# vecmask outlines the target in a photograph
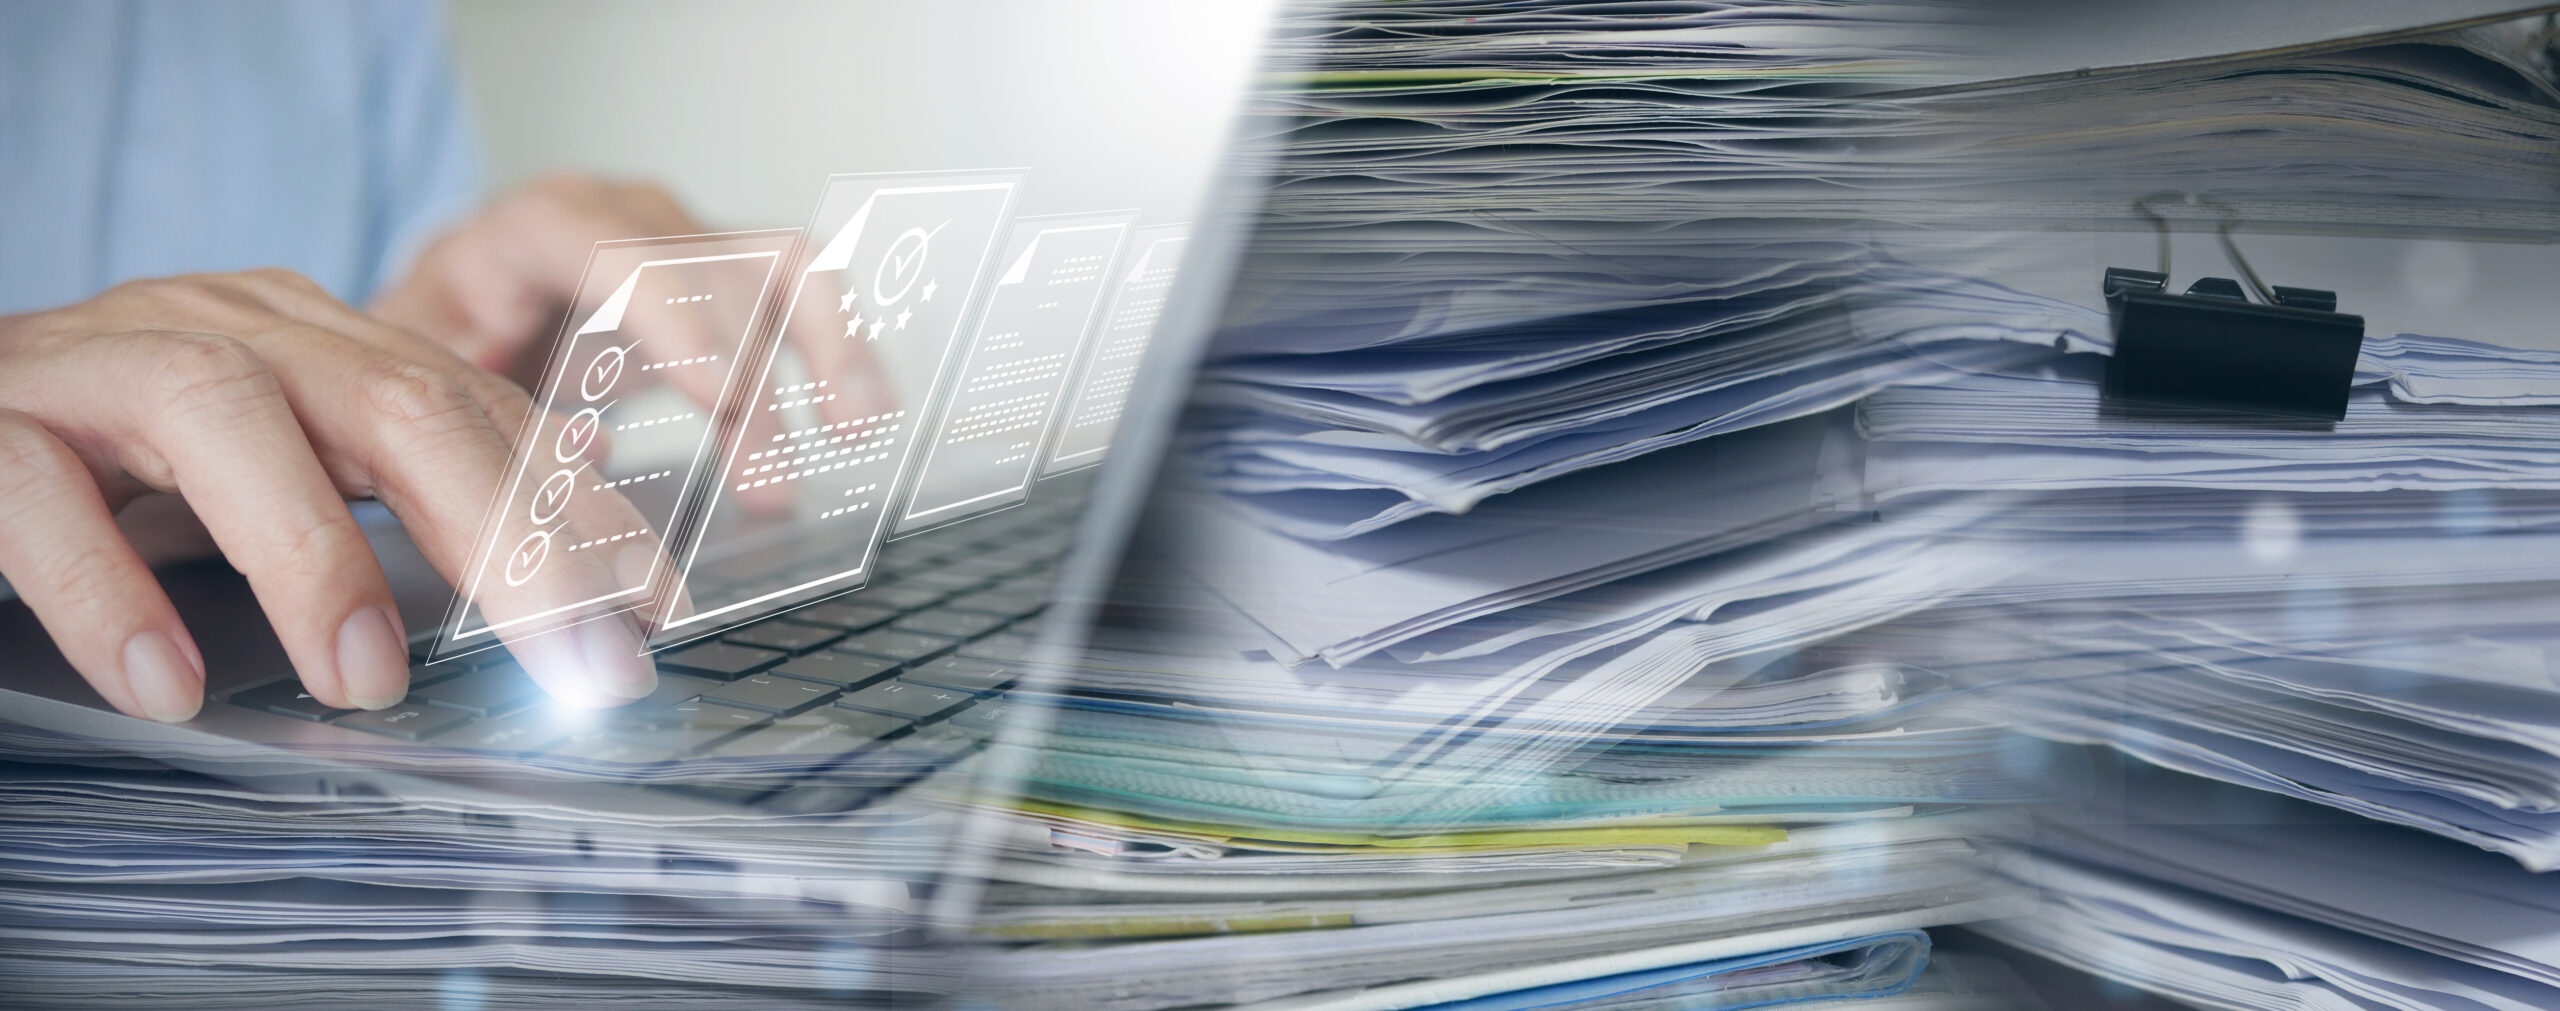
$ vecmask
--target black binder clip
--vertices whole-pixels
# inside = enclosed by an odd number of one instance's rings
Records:
[[[2252,302],[2237,280],[2218,277],[2199,278],[2182,295],[2167,292],[2168,223],[2150,210],[2147,196],[2135,206],[2161,225],[2161,271],[2113,267],[2105,270],[2101,281],[2114,329],[2114,348],[2105,370],[2104,390],[2108,399],[2336,421],[2343,418],[2362,342],[2364,321],[2360,316],[2337,313],[2333,291],[2263,285],[2230,238],[2231,217],[2226,215],[2220,230],[2225,251],[2263,301]]]

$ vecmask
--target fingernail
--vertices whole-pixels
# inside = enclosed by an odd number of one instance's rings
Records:
[[[616,616],[586,623],[579,631],[581,646],[592,681],[602,693],[620,700],[633,700],[648,696],[658,685],[653,661],[641,654],[641,645],[629,626]]]
[[[164,632],[151,631],[138,634],[129,639],[124,651],[124,667],[129,689],[143,712],[154,720],[175,723],[193,718],[200,710],[203,700],[203,674],[178,647],[174,639]]]
[[[397,704],[408,690],[407,649],[388,615],[378,607],[359,608],[345,620],[337,637],[336,657],[341,686],[350,704],[366,710],[379,710]]]

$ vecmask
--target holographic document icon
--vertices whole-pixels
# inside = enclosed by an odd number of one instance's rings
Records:
[[[900,533],[942,524],[1017,503],[1025,500],[1069,375],[1090,332],[1135,216],[1134,211],[1021,219],[1014,225],[958,371],[955,387],[931,434],[923,439],[924,463],[899,519]]]
[[[681,614],[673,597],[664,602],[654,643],[680,641],[862,584],[918,458],[919,433],[928,432],[950,382],[975,292],[1024,175],[1018,171],[836,176],[829,180],[808,230],[809,250],[793,272],[780,329],[794,336],[767,357],[741,405],[747,424],[724,452],[708,491],[700,535],[677,550],[692,609]],[[747,515],[786,516],[790,545],[776,549],[757,538],[781,535]],[[813,331],[836,343],[825,361],[792,352]]]
[[[715,447],[720,405],[693,401],[671,387],[681,377],[694,389],[722,390],[765,326],[770,293],[779,282],[798,232],[784,230],[600,243],[594,251],[536,394],[536,410],[519,436],[505,483],[483,527],[482,543],[440,630],[436,658],[463,653],[649,603],[669,561],[659,545],[685,510],[696,473]],[[651,353],[656,346],[694,349],[679,357]]]
[[[1099,463],[1105,455],[1135,383],[1138,368],[1154,332],[1186,246],[1190,226],[1181,224],[1145,227],[1133,234],[1126,265],[1115,283],[1105,315],[1074,386],[1074,391],[1057,426],[1054,446],[1042,474],[1056,474]]]

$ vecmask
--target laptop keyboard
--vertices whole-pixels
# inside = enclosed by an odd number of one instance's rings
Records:
[[[290,676],[231,692],[225,703],[377,734],[393,739],[478,752],[612,764],[649,764],[701,757],[825,760],[883,746],[918,762],[957,757],[990,737],[1029,642],[1029,623],[1043,610],[1077,512],[1069,498],[1043,501],[891,543],[881,554],[880,575],[862,590],[763,619],[656,656],[661,684],[651,696],[573,725],[542,709],[547,696],[499,649],[412,670],[412,693],[400,704],[377,712],[322,707]]]

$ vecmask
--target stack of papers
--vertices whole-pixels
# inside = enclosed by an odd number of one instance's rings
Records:
[[[2560,354],[2403,336],[2367,341],[2368,382],[2351,395],[2344,420],[2317,432],[2284,423],[2136,407],[2100,407],[2100,355],[2060,355],[2030,371],[1971,375],[1936,386],[1882,391],[1859,405],[1860,428],[1866,437],[1866,490],[1880,501],[1929,492],[2074,490],[2134,487],[2323,492],[2560,489],[2560,397]]]
[[[2020,755],[2014,736],[1959,707],[1941,676],[1821,644],[2016,574],[2019,560],[1991,535],[1933,550],[1980,509],[1873,514],[1859,478],[1854,402],[1875,391],[2020,366],[2050,352],[2044,339],[1930,319],[1901,331],[1866,328],[1851,293],[1877,264],[1855,223],[1764,220],[1743,201],[1700,196],[1715,180],[1818,172],[1781,143],[1788,117],[1856,114],[1820,84],[1916,80],[1928,7],[1557,6],[1511,13],[1389,3],[1325,11],[1291,26],[1315,70],[1270,101],[1280,167],[1237,284],[1247,293],[1213,342],[1187,428],[1117,590],[1132,602],[1076,653],[1044,736],[992,752],[1024,778],[985,933],[1013,948],[986,964],[1013,1004],[1123,1009],[1256,1002],[1283,1007],[1744,1006],[1909,994],[1925,974],[1926,928],[2017,908],[1998,846],[2016,805],[2052,798],[2069,778]]]
[[[2143,986],[2228,1005],[2549,1007],[2560,980],[2538,868],[2560,866],[2560,582],[2560,355],[2401,333],[2367,340],[2346,419],[2330,430],[2108,407],[2096,381],[2112,339],[2102,310],[2023,291],[1910,233],[2137,223],[2133,201],[2165,188],[2215,196],[2157,210],[2180,227],[2378,221],[2510,235],[2559,230],[2560,99],[2519,35],[2496,31],[2018,78],[1986,85],[1969,3],[1555,3],[1512,7],[1380,1],[1284,14],[1283,73],[1255,119],[1274,156],[1230,305],[1101,625],[1012,700],[1044,725],[983,752],[1006,792],[943,796],[1002,833],[975,953],[899,949],[917,914],[902,873],[930,863],[948,810],[912,812],[915,844],[847,854],[822,818],[612,819],[226,788],[105,767],[2,777],[0,965],[95,958],[135,982],[48,975],[67,1002],[118,984],[206,994],[172,968],[221,961],[246,985],[309,987],[331,965],[395,975],[468,970],[474,996],[609,992],[603,977],[837,993],[974,981],[1005,1006],[1137,1009],[1254,1002],[1280,1007],[1985,1007],[2016,1003],[2018,986],[1976,962],[1932,966],[1930,928],[1985,919],[1998,939]],[[2030,837],[2019,811],[2088,794],[2083,755],[2075,741],[2374,820],[2335,830],[2289,814],[2234,828],[2184,816],[2219,803],[2156,787],[2163,808],[2112,820],[2068,807]],[[748,760],[678,772],[765,781],[806,771]]]
[[[2019,567],[1841,640],[1949,681],[1964,709],[2046,739],[2112,748],[2096,780],[2121,789],[2045,811],[2024,873],[2046,896],[2038,915],[1978,927],[2008,945],[2193,1004],[2235,1008],[2538,1008],[2560,1003],[2560,951],[2549,947],[2560,906],[2538,874],[2560,863],[2560,584],[2553,581],[2560,488],[2560,352],[2409,333],[2367,335],[2343,418],[2332,425],[2124,404],[2101,395],[2109,326],[2098,308],[1934,279],[1961,266],[1921,258],[1931,269],[1863,290],[1856,311],[1864,327],[1980,324],[2047,347],[2037,356],[1936,382],[1880,389],[1856,405],[1862,491],[1881,514],[1975,512],[1932,549],[1982,540],[2012,550]],[[2041,162],[2037,138],[2076,137],[2077,185],[2102,193],[2160,189],[2211,194],[2164,216],[2305,224],[2492,220],[2548,242],[2556,200],[2549,173],[2516,160],[2560,157],[2560,101],[2547,70],[2487,37],[2465,36],[2123,78],[2088,87],[2007,90],[1983,123],[2036,124],[1977,156],[1990,176]],[[2032,204],[2037,173],[2015,179]]]
[[[2560,535],[2560,355],[2405,333],[2367,341],[2347,419],[2330,429],[2109,407],[2096,381],[2113,342],[2103,310],[2014,289],[1893,229],[2137,221],[2134,199],[2170,187],[2216,198],[2162,212],[2176,223],[2346,222],[2377,205],[2495,231],[2550,223],[2548,157],[2560,147],[2560,97],[2495,33],[1974,87],[1923,9],[1889,4],[1815,10],[1672,4],[1630,19],[1598,4],[1493,13],[1400,5],[1327,12],[1294,25],[1303,86],[1270,99],[1275,179],[1183,440],[1132,570],[1163,610],[1089,643],[1048,738],[1014,759],[1050,833],[1024,832],[991,928],[1020,941],[1019,979],[1104,1007],[1283,999],[1343,1008],[1479,997],[1483,965],[1542,961],[1588,985],[1512,975],[1507,1006],[1608,999],[1617,986],[1717,979],[1721,960],[1587,967],[1577,943],[1715,908],[1668,897],[1821,866],[1833,834],[1948,823],[1997,867],[1980,811],[2073,789],[2073,776],[2006,732],[2091,741],[2547,860],[2551,736],[2501,703],[2548,711],[2542,618]],[[1873,849],[1849,857],[1876,887],[1964,877],[1954,851],[1910,864]],[[1786,842],[1691,839],[1676,862],[1638,833],[1673,828],[1784,831]],[[1722,920],[1720,942],[1798,953],[1788,926]],[[1843,922],[1871,900],[1812,873],[1794,880]],[[1599,879],[1629,888],[1591,918],[1547,903]],[[1882,951],[1873,935],[1819,939],[1830,950]],[[2007,898],[1966,883],[1964,905]]]
[[[2158,773],[2135,776],[2131,802],[2057,811],[2040,855],[2022,865],[2048,896],[2036,915],[1976,925],[1993,938],[2120,981],[2204,1006],[2238,1008],[2540,1009],[2560,1004],[2560,951],[2550,926],[2560,915],[2560,894],[2547,879],[2497,857],[2408,831],[2358,821],[2316,807]]]
[[[779,1006],[871,991],[948,992],[963,978],[950,952],[911,939],[922,914],[910,884],[938,859],[929,813],[878,814],[914,828],[914,842],[867,825],[882,843],[856,851],[841,845],[849,826],[833,818],[773,814],[681,819],[608,814],[557,802],[509,807],[414,798],[345,796],[288,781],[246,786],[127,761],[126,767],[0,764],[0,809],[3,813],[0,958],[25,971],[13,978],[12,1001],[94,1007],[109,994],[142,994],[195,1006],[327,1005],[375,987],[403,986],[395,1003],[430,993],[587,1002],[646,992],[665,1005]]]
[[[2077,601],[1943,616],[1944,624],[1908,630],[1914,638],[1997,640],[1998,646],[1957,646],[1939,671],[1995,699],[2022,727],[2054,739],[2108,744],[2157,764],[2322,803],[2504,853],[2533,870],[2560,868],[2560,679],[2550,660],[2560,637],[2551,609],[2560,586],[2540,583],[2322,593],[2312,615],[2294,593],[2170,596],[2132,604]]]
[[[2533,869],[2560,866],[2552,718],[2560,691],[2544,652],[2560,638],[2550,560],[2560,556],[2552,525],[2560,501],[2560,353],[2405,334],[2367,338],[2344,420],[2324,425],[2108,403],[2099,392],[2103,326],[2015,292],[1990,312],[2021,328],[2050,327],[2056,348],[2028,366],[1986,370],[1938,384],[1882,390],[1857,405],[1864,493],[1885,515],[1977,512],[1930,551],[1984,538],[2010,549],[2019,568],[1949,595],[1944,608],[1877,631],[1883,650],[1959,683],[2003,718],[2055,740],[2105,743],[2166,766],[2335,806],[2506,853]]]

